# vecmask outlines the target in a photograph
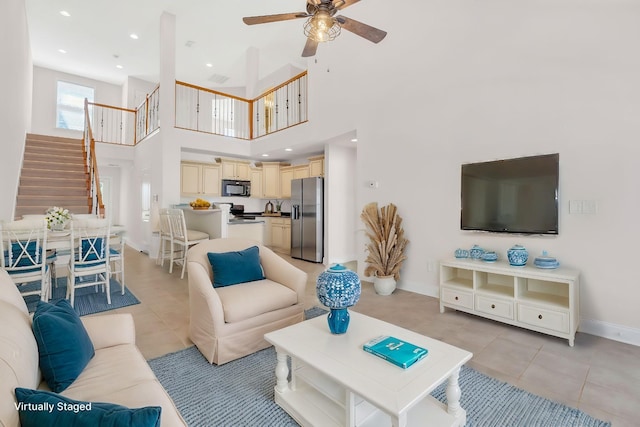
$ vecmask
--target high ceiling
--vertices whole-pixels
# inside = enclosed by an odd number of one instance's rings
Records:
[[[242,16],[248,16],[305,11],[305,0],[110,0],[101,2],[82,0],[26,0],[27,14],[34,65],[40,66],[120,85],[130,76],[157,83],[159,74],[160,16],[164,10],[176,16],[176,79],[206,87],[236,87],[245,85],[247,48],[254,47],[259,51],[259,79],[288,64],[306,70],[306,60],[300,56],[306,39],[302,31],[303,19],[247,27],[242,21]],[[215,75],[229,77],[223,84],[210,80]],[[129,36],[134,32],[139,37],[136,41]],[[352,6],[353,10],[362,7],[360,3]],[[69,17],[61,15],[61,11],[69,12]]]

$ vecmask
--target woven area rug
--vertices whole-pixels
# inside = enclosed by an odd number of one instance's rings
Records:
[[[194,346],[149,361],[150,366],[173,400],[189,426],[262,426],[286,427],[299,425],[274,402],[275,370],[276,360],[275,351],[272,347],[220,366],[210,365]],[[462,389],[461,406],[467,410],[467,426],[492,426],[605,427],[611,424],[592,418],[583,412],[532,394],[463,366],[459,380]],[[435,398],[446,402],[444,383],[432,393]],[[307,318],[314,317],[319,311],[307,312]],[[321,314],[326,312],[319,308]]]
[[[121,294],[121,286],[119,282],[112,278],[110,282],[111,304],[107,304],[107,299],[105,294],[101,291],[96,292],[95,287],[80,288],[76,290],[74,306],[75,311],[81,316],[112,310],[141,303],[133,293],[127,288],[125,288],[125,295]],[[57,286],[53,286],[50,302],[54,303],[66,297],[66,277],[59,277],[57,280]],[[35,311],[39,297],[34,295],[25,297],[29,312]]]

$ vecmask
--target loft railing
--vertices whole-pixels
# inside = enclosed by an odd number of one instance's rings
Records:
[[[137,143],[144,139],[147,136],[155,131],[159,128],[159,86],[158,84],[151,93],[147,95],[144,101],[137,107],[135,116],[136,118],[136,125],[135,142]]]
[[[119,144],[124,145],[135,145],[136,141],[136,110],[117,107],[89,102],[87,113],[91,110],[89,115],[95,141]]]
[[[306,71],[268,91],[252,101],[252,129],[253,127],[252,139],[256,138],[303,123],[307,121],[307,100],[308,96],[307,87],[307,73]]]
[[[176,81],[175,127],[190,130],[248,140],[254,139],[306,122],[308,101],[307,80],[307,72],[305,71],[254,99],[250,100],[183,82]],[[155,131],[159,129],[159,86],[156,87],[135,110],[94,103],[87,103],[88,108],[87,112],[95,141],[133,146]]]
[[[245,99],[182,82],[176,81],[175,127],[190,130],[244,139],[251,139],[250,114],[250,101]]]
[[[307,71],[298,75],[252,100],[242,98],[179,81],[176,81],[176,127],[184,129],[250,140],[303,123],[307,121]]]
[[[86,162],[86,169],[89,173],[90,203],[89,212],[101,215],[104,214],[104,206],[101,191],[100,184],[97,161],[95,151],[95,141],[92,130],[90,109],[88,100],[86,98],[84,107],[85,117],[84,142],[84,151]]]

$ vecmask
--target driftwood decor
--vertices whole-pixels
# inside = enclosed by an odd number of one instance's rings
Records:
[[[365,261],[368,264],[364,273],[367,277],[371,276],[378,277],[393,276],[396,282],[399,278],[399,272],[403,262],[406,258],[404,253],[408,240],[404,238],[404,231],[402,227],[402,219],[397,213],[397,207],[392,203],[379,209],[376,201],[366,205],[361,214],[361,218],[366,226],[366,233],[370,240],[366,247],[368,255]]]

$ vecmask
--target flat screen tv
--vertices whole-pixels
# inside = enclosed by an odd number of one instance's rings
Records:
[[[461,229],[506,233],[537,234],[558,234],[558,199],[559,153],[469,164],[463,164],[461,168]]]

